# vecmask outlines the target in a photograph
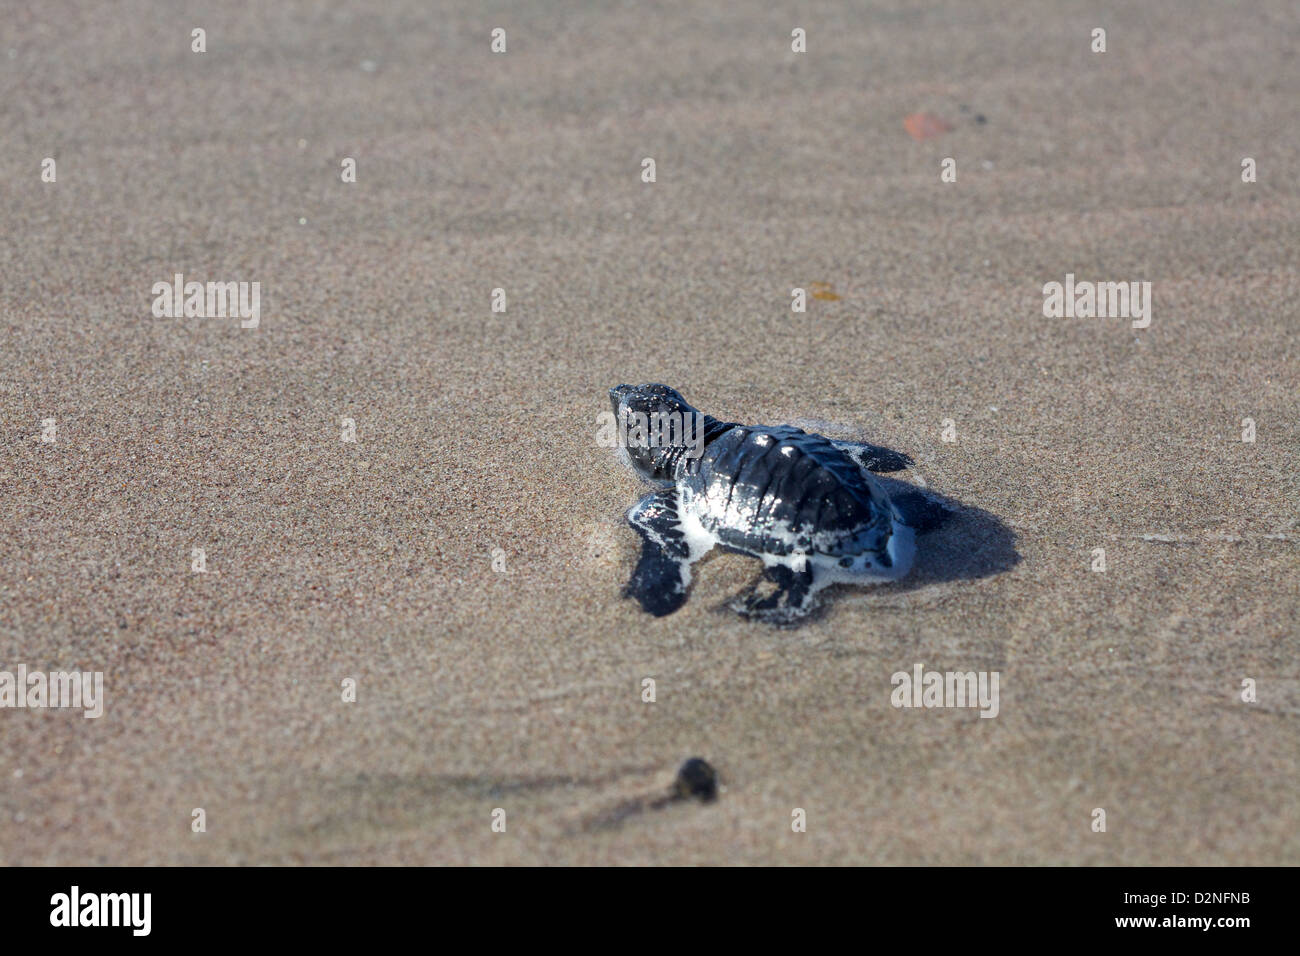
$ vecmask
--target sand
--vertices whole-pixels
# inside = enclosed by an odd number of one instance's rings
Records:
[[[106,712],[0,709],[0,863],[135,864],[1243,864],[1300,862],[1300,556],[1296,331],[1300,326],[1297,15],[1291,2],[1095,4],[763,4],[505,3],[47,4],[7,12],[0,51],[0,324],[0,669],[103,671]],[[663,380],[716,417],[770,423],[801,420],[908,452],[927,485],[964,506],[899,585],[831,591],[823,614],[795,632],[746,623],[724,606],[759,570],[738,555],[706,558],[684,609],[660,621],[619,596],[637,549],[620,516],[643,490],[595,437],[611,384]],[[891,707],[891,675],[916,666],[1000,674],[1000,713]],[[155,318],[150,288],[179,272],[194,280],[261,282],[260,327],[229,318]],[[1043,317],[1044,283],[1150,280],[1153,320]],[[719,770],[720,799],[654,806],[683,760],[698,754]],[[920,112],[949,128],[919,141],[903,124]],[[791,289],[817,284],[804,315],[791,312]],[[1107,52],[1089,51],[1093,27],[1108,28]],[[507,53],[489,52],[492,28],[506,29]],[[807,30],[807,53],[790,52],[793,28]],[[1241,182],[1242,158],[1257,160],[1257,182]]]

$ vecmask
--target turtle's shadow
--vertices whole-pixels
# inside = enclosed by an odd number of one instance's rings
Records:
[[[1016,535],[1008,525],[990,512],[964,504],[952,498],[878,473],[875,478],[893,499],[917,498],[917,492],[921,491],[930,504],[942,509],[942,513],[935,510],[928,516],[934,527],[920,527],[916,540],[916,556],[912,571],[900,581],[882,586],[881,590],[892,592],[907,592],[938,583],[986,578],[1010,570],[1022,559],[1015,548]]]
[[[915,559],[912,570],[902,579],[895,582],[870,584],[835,583],[803,614],[781,622],[767,622],[780,630],[795,629],[827,616],[842,599],[847,603],[877,603],[872,599],[910,592],[944,583],[985,578],[1010,570],[1022,559],[1015,548],[1015,533],[995,515],[924,488],[877,473],[872,476],[883,488],[917,530]],[[735,597],[714,607],[715,612],[735,613]]]

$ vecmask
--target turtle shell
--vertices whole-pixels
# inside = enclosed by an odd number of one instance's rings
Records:
[[[710,442],[700,458],[690,461],[680,479],[684,508],[725,547],[753,555],[821,554],[837,558],[882,550],[888,540],[893,517],[886,493],[854,461],[825,438],[792,426],[737,426]]]

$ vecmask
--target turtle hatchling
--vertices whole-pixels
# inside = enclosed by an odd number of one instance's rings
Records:
[[[911,463],[904,455],[873,445],[834,440],[791,426],[752,426],[720,421],[694,410],[676,390],[663,384],[619,385],[609,390],[614,415],[627,437],[617,444],[627,464],[654,489],[627,512],[626,520],[642,539],[641,555],[625,591],[652,615],[663,616],[678,610],[687,599],[692,565],[714,547],[762,559],[765,570],[755,586],[730,604],[740,614],[779,626],[795,626],[814,609],[816,592],[835,582],[866,583],[900,580],[913,567],[916,534],[939,524],[944,510],[924,494],[901,482],[892,498],[874,472],[900,471]]]

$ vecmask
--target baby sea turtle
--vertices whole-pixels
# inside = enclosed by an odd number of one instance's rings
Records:
[[[917,491],[891,497],[871,472],[899,471],[912,463],[904,455],[872,445],[832,440],[792,426],[750,426],[718,421],[693,409],[677,391],[663,384],[619,385],[609,391],[614,414],[629,436],[620,449],[635,472],[657,489],[627,511],[626,519],[642,538],[642,553],[625,591],[656,617],[678,610],[687,599],[691,565],[715,546],[760,558],[765,566],[762,581],[731,605],[743,615],[786,627],[797,623],[812,610],[816,592],[835,582],[865,583],[896,580],[906,575],[913,565],[916,532],[936,525],[942,510]],[[685,422],[685,427],[645,430],[644,422]]]

